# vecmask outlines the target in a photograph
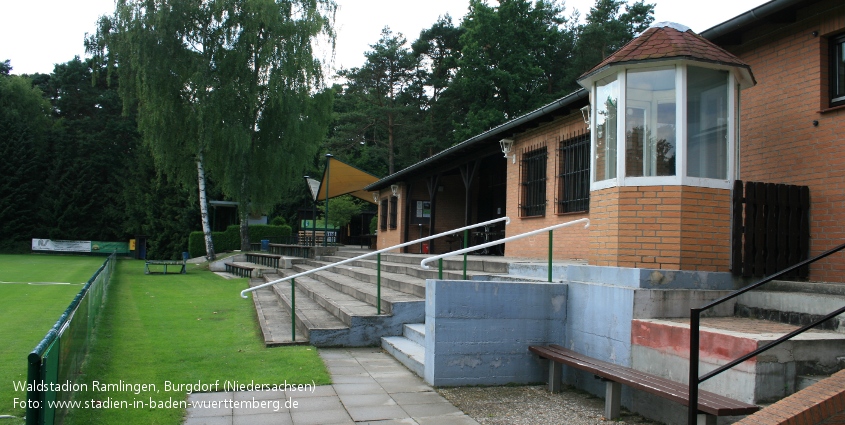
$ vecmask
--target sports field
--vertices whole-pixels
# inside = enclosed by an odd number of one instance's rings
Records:
[[[207,271],[190,270],[188,274],[145,275],[143,261],[119,260],[109,290],[108,299],[91,353],[86,363],[85,376],[76,383],[88,387],[75,396],[80,407],[70,408],[66,424],[180,424],[185,413],[184,402],[190,385],[219,383],[221,391],[223,383],[254,384],[328,384],[329,376],[315,348],[308,346],[265,348],[259,331],[252,301],[239,298],[239,291],[247,287],[246,279],[227,280]],[[23,409],[11,409],[13,397],[24,397],[13,392],[9,382],[26,377],[26,356],[64,310],[82,285],[39,286],[15,284],[21,288],[31,288],[28,295],[17,295],[14,314],[0,308],[0,317],[30,329],[34,335],[12,359],[4,360],[0,382],[0,413],[23,417]],[[66,289],[52,312],[46,315],[44,306],[22,310],[20,306],[35,298],[41,300],[62,288]],[[103,262],[105,258],[83,258],[91,264],[79,282],[86,281]],[[34,326],[19,317],[38,314],[50,316]],[[0,330],[2,341],[16,340],[15,333],[4,326]],[[71,270],[71,265],[29,266],[39,268],[50,267]],[[31,256],[19,256],[15,262],[21,262]],[[64,257],[45,257],[52,260]]]
[[[13,398],[25,398],[25,392],[14,392],[12,381],[26,380],[27,366],[26,357],[58,319],[87,281],[105,261],[105,257],[41,255],[0,255],[0,335],[0,415],[23,416],[25,410],[13,408]]]

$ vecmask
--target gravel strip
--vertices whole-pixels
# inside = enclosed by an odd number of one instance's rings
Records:
[[[440,394],[465,413],[483,425],[582,425],[607,424],[609,421],[603,417],[604,409],[604,400],[582,391],[564,386],[562,393],[554,394],[548,392],[545,386],[505,386],[501,387],[454,387],[436,389]],[[627,424],[660,425],[639,415],[629,412],[623,408],[620,418],[615,424]]]

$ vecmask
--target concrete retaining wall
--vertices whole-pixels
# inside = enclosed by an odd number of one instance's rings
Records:
[[[546,381],[546,365],[527,350],[529,345],[559,343],[564,341],[564,323],[567,316],[567,286],[563,284],[475,281],[451,281],[427,280],[426,292],[425,379],[429,384],[437,386],[494,385],[512,383],[533,383]]]

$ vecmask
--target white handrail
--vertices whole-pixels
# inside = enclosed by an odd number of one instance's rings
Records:
[[[427,263],[443,258],[462,254],[493,246],[515,240],[563,227],[569,226],[583,222],[586,222],[585,228],[589,228],[590,220],[587,218],[580,219],[536,230],[494,241],[478,245],[423,259],[420,264],[425,269],[430,269]]]
[[[341,261],[304,272],[243,290],[240,294],[242,298],[247,298],[246,293],[250,292],[285,281],[303,276],[354,261],[373,256],[381,253],[416,244],[429,240],[450,235],[455,233],[474,228],[484,226],[503,221],[507,226],[510,222],[510,217],[502,217],[496,219],[440,233],[435,235],[429,236],[376,251],[371,252],[352,258]]]

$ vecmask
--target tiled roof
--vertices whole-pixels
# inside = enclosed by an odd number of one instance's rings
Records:
[[[678,58],[695,60],[749,68],[749,65],[737,57],[690,30],[680,31],[673,26],[667,25],[658,25],[648,29],[580,77],[580,80],[611,65],[629,62],[640,62]]]

